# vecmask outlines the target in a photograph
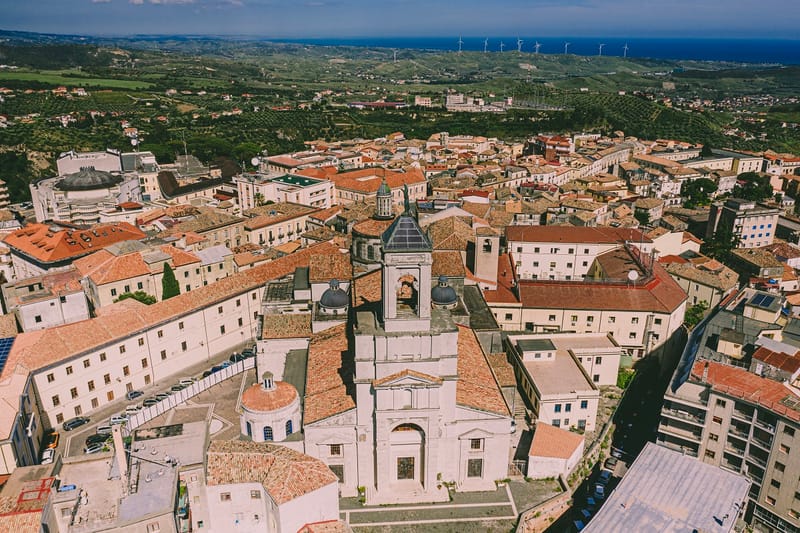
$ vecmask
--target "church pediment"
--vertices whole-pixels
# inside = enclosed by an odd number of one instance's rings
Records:
[[[440,378],[423,373],[411,370],[405,370],[373,381],[374,388],[392,388],[396,387],[421,386],[429,387],[434,386],[438,387],[444,381]]]
[[[487,438],[494,437],[494,434],[479,428],[475,428],[458,436],[459,440],[464,440],[480,438]]]

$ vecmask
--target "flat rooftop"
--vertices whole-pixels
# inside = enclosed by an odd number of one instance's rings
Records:
[[[323,182],[323,180],[316,179],[297,175],[283,175],[272,179],[271,181],[299,187],[306,187],[315,185]]]
[[[733,530],[740,510],[745,503],[751,482],[745,477],[702,462],[694,458],[652,443],[648,443],[594,518],[590,520],[583,532],[589,533],[604,533],[640,531],[657,531],[662,533],[701,531],[705,533],[727,533]]]
[[[570,354],[563,350],[556,350],[555,357],[551,359],[539,360],[526,360],[522,362],[531,377],[540,393],[544,397],[568,393],[581,392],[591,392],[597,390],[583,371],[577,361]],[[523,343],[532,341],[517,337],[508,337],[512,343]],[[553,345],[552,341],[548,340],[549,344]]]

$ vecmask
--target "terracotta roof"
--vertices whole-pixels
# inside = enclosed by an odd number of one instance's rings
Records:
[[[287,255],[293,253],[302,247],[302,244],[300,240],[293,240],[273,247],[273,249],[279,252]]]
[[[241,223],[244,219],[210,208],[196,208],[196,213],[189,218],[180,221],[168,229],[162,232],[165,235],[176,235],[191,232],[199,234],[226,226],[230,226]]]
[[[233,274],[214,283],[148,306],[139,306],[136,312],[109,315],[74,323],[18,335],[0,379],[4,380],[19,364],[32,371],[114,342],[118,342],[167,321],[232,297],[263,286],[266,281],[280,278],[293,272],[298,267],[307,265],[311,256],[320,253],[339,253],[337,248],[327,243],[322,243],[297,252],[291,255]]]
[[[368,237],[380,237],[393,222],[394,218],[384,220],[380,220],[369,218],[357,223],[352,227],[352,231]]]
[[[349,254],[337,253],[333,254],[317,255],[312,256],[309,262],[309,281],[313,283],[316,282],[328,282],[333,279],[342,280],[349,280],[353,277],[351,264]]]
[[[498,268],[497,289],[483,291],[484,297],[487,302],[492,303],[521,304],[512,286],[515,277],[513,265],[510,254],[501,254],[498,259]]]
[[[342,206],[337,205],[323,210],[318,211],[309,215],[309,218],[313,219],[318,220],[324,223],[336,216],[342,209]]]
[[[435,250],[452,250],[465,251],[470,243],[475,242],[475,233],[470,222],[465,221],[460,217],[453,216],[432,222],[426,229]]]
[[[409,369],[406,369],[373,381],[373,386],[378,387],[399,379],[406,377],[415,377],[423,380],[441,384],[443,381],[441,378]]]
[[[306,524],[299,529],[297,533],[352,533],[352,530],[348,524],[340,520],[331,520],[333,521],[318,522]]]
[[[697,265],[690,263],[670,262],[665,264],[666,270],[672,275],[700,283],[721,290],[726,291],[735,287],[738,285],[739,275],[731,269],[713,260]]]
[[[781,402],[788,399],[794,404],[800,403],[800,398],[780,382],[759,376],[743,369],[711,361],[702,360],[694,363],[691,374],[694,381],[710,384],[714,390],[764,407],[795,421],[800,421],[800,412],[789,407]],[[708,369],[707,375],[704,377],[706,365]]]
[[[354,393],[352,379],[355,364],[353,356],[349,351],[348,341],[346,333],[346,324],[340,324],[315,335],[309,343],[308,362],[306,380],[304,410],[304,420],[307,425],[355,408]]]
[[[260,482],[278,506],[326,486],[339,481],[336,475],[321,461],[287,447],[274,444],[239,441],[227,441],[213,440],[209,445],[206,465],[207,483],[209,486]]]
[[[405,185],[417,184],[427,182],[421,170],[415,168],[409,169],[404,172],[397,172],[382,168],[366,168],[332,175],[328,178],[335,183],[336,189],[346,189],[368,194],[376,193],[384,178],[391,189],[401,188]]]
[[[584,440],[583,436],[539,421],[536,426],[530,447],[529,456],[538,457],[547,457],[565,459],[570,458],[577,448],[583,444]]]
[[[639,230],[604,227],[536,226],[509,226],[506,230],[506,237],[507,241],[531,242],[558,242],[569,243],[606,244],[621,243],[625,241],[652,243],[649,238],[643,236]]]
[[[351,290],[353,305],[356,308],[364,304],[380,302],[382,299],[382,274],[380,270],[376,270],[367,274],[361,276],[354,279],[353,286],[353,290]]]
[[[501,387],[515,387],[517,383],[513,367],[509,362],[508,357],[506,353],[495,353],[487,355],[487,359],[498,382]]]
[[[509,409],[500,390],[499,386],[473,330],[467,327],[458,325],[458,360],[457,364],[458,378],[456,389],[456,403],[462,406],[505,416],[510,416]]]
[[[646,284],[633,286],[624,284],[564,281],[519,281],[519,291],[524,308],[539,308],[543,309],[562,308],[566,305],[568,309],[638,311],[648,311],[662,313],[671,313],[687,299],[687,295],[672,277],[656,262],[653,267],[654,278]]]
[[[463,262],[460,251],[448,250],[444,251],[436,251],[432,252],[432,274],[434,278],[443,275],[450,277],[466,277],[466,269]]]
[[[151,274],[151,268],[145,260],[144,256],[153,251],[152,249],[131,252],[120,255],[116,255],[104,249],[77,260],[73,263],[81,276],[91,278],[95,284],[100,285]],[[177,267],[200,262],[199,258],[191,253],[169,245],[162,245],[156,249],[166,254],[172,259],[173,266]],[[161,272],[163,268],[163,261],[159,261],[152,266],[152,272]]]
[[[752,358],[763,362],[769,365],[792,374],[800,369],[800,357],[797,357],[798,352],[790,354],[782,352],[777,352],[761,346],[753,353]]]
[[[244,391],[241,396],[241,403],[243,407],[251,411],[261,411],[259,412],[273,411],[287,407],[298,400],[298,393],[294,386],[286,382],[280,381],[275,381],[273,390],[265,390],[260,382],[251,386]]]
[[[248,210],[243,214],[254,217],[246,220],[244,224],[245,229],[250,230],[258,229],[308,215],[316,211],[317,208],[299,204],[291,203],[278,203],[258,207]]]
[[[262,323],[262,339],[310,338],[312,334],[311,323],[311,315],[307,313],[291,314],[267,314],[263,316]]]
[[[3,241],[12,249],[22,254],[33,258],[42,263],[58,262],[78,258],[115,243],[130,240],[139,240],[145,237],[144,233],[130,224],[125,222],[99,224],[90,229],[85,230],[51,224],[31,224],[6,236]]]

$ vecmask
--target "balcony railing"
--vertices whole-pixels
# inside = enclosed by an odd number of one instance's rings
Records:
[[[687,421],[701,425],[705,424],[704,423],[704,417],[698,416],[685,411],[673,409],[665,409],[661,412],[668,416],[677,418],[682,420]]]
[[[775,432],[775,425],[762,420],[758,418],[757,417],[754,421],[754,422],[757,426],[770,432],[773,433]]]
[[[758,457],[751,454],[747,456],[746,460],[751,462],[762,467],[762,468],[766,468],[766,461]]]

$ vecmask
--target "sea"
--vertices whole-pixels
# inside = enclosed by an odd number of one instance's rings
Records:
[[[539,52],[543,54],[563,54],[567,43],[567,53],[585,56],[595,56],[600,54],[600,45],[603,44],[601,55],[636,58],[676,60],[725,61],[741,63],[800,65],[800,40],[783,39],[663,38],[557,37],[462,37],[385,37],[270,39],[275,42],[285,42],[329,46],[354,46],[375,48],[441,50],[458,51],[461,39],[461,50],[494,53],[504,52],[517,52],[518,40],[522,41],[520,48],[523,53],[533,53],[535,44],[540,43]]]

